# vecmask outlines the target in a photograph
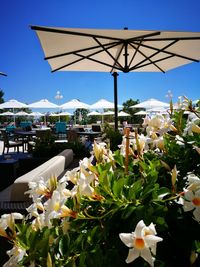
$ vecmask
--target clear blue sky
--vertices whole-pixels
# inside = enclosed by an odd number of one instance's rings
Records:
[[[6,73],[8,77],[0,76],[0,87],[5,93],[4,97],[5,101],[13,98],[26,103],[34,102],[44,98],[56,103],[55,95],[58,90],[62,93],[63,98],[60,104],[75,98],[87,103],[91,104],[102,98],[113,101],[113,78],[110,73],[91,72],[59,72],[51,73],[50,67],[47,61],[44,60],[44,55],[35,31],[30,29],[30,25],[36,25],[58,27],[85,28],[112,29],[122,29],[125,27],[135,30],[169,30],[192,31],[200,32],[200,0],[169,0],[165,1],[157,0],[103,0],[99,1],[93,0],[6,0],[0,0],[0,72]],[[163,101],[167,101],[166,96],[168,90],[172,90],[174,101],[181,95],[185,95],[194,100],[200,98],[200,63],[193,63],[178,68],[165,73],[120,73],[118,77],[118,102],[121,104],[130,98],[134,99],[145,100],[152,97]]]

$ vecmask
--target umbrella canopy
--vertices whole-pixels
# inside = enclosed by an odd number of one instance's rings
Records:
[[[142,110],[140,111],[133,114],[135,115],[146,115],[147,113],[147,111]]]
[[[43,116],[45,115],[39,112],[32,112],[28,114],[30,116],[37,117],[41,116]]]
[[[0,116],[12,116],[16,115],[12,112],[9,111],[7,112],[0,113]]]
[[[102,113],[95,111],[93,111],[89,113],[88,112],[87,116],[101,116],[102,114]]]
[[[8,101],[1,104],[0,103],[0,108],[7,109],[13,109],[13,114],[14,112],[14,110],[17,109],[22,108],[26,108],[29,106],[24,103],[18,101],[14,99],[12,99]],[[14,119],[14,124],[15,122],[15,114],[13,115]]]
[[[22,111],[18,111],[20,112],[15,113],[15,116],[29,116],[29,113]]]
[[[60,106],[62,109],[88,109],[89,107],[89,105],[76,99],[73,99],[65,103]]]
[[[131,106],[131,108],[142,108],[149,109],[161,107],[169,107],[169,104],[158,100],[156,99],[150,98],[152,99],[149,99],[145,101],[135,105]]]
[[[109,101],[105,99],[101,99],[99,100],[90,106],[90,109],[103,109],[110,108],[114,109],[114,103]],[[122,107],[120,106],[118,105],[118,107]]]
[[[105,111],[107,112],[103,112],[102,115],[105,116],[110,115],[114,115],[114,111]]]
[[[30,108],[48,108],[46,109],[51,108],[58,108],[59,106],[51,102],[46,99],[42,99],[38,101],[30,104],[27,106]]]
[[[123,111],[121,111],[118,113],[118,117],[124,117],[129,116],[131,115]]]
[[[14,109],[21,108],[26,108],[29,106],[24,103],[18,101],[14,99],[12,99],[8,101],[1,104],[0,103],[0,108],[10,108]]]
[[[117,72],[162,72],[164,73],[169,70],[192,62],[198,62],[200,58],[200,32],[187,32],[151,30],[127,30],[129,29],[119,30],[89,29],[56,28],[36,26],[31,26],[32,29],[36,31],[45,55],[45,59],[48,61],[53,71],[91,71],[112,72],[114,79],[114,92],[115,114],[115,128],[118,128],[117,107]]]
[[[62,112],[58,113],[52,113],[48,116],[56,117],[63,116],[72,116],[72,114],[68,112]]]

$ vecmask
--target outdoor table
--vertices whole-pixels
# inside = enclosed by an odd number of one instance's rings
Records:
[[[91,131],[85,132],[79,131],[75,132],[80,136],[87,136],[89,140],[89,141],[94,142],[94,138],[99,136],[100,134],[101,136],[101,132]]]

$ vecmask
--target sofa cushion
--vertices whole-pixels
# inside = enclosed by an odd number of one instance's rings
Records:
[[[71,149],[67,149],[62,152],[56,156],[55,156],[39,166],[31,171],[17,178],[11,186],[10,197],[10,201],[26,201],[30,200],[28,195],[24,194],[29,188],[28,185],[29,182],[38,180],[42,177],[46,180],[50,178],[51,176],[55,176],[58,177],[69,165],[73,160],[73,152]]]

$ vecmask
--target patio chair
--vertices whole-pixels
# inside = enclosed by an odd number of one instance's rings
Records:
[[[97,132],[101,132],[101,126],[99,125],[92,125],[92,131]]]
[[[65,137],[65,139],[67,134],[66,127],[66,122],[56,122],[55,126],[56,130],[56,134],[58,135],[58,138],[62,138]]]
[[[7,148],[7,153],[8,153],[10,148],[14,148],[16,150],[17,147],[17,151],[19,154],[19,148],[22,147],[23,154],[24,152],[24,145],[23,141],[14,140],[16,141],[10,140],[8,133],[4,130],[1,130],[2,135],[3,139],[3,155],[5,151],[5,148]]]

